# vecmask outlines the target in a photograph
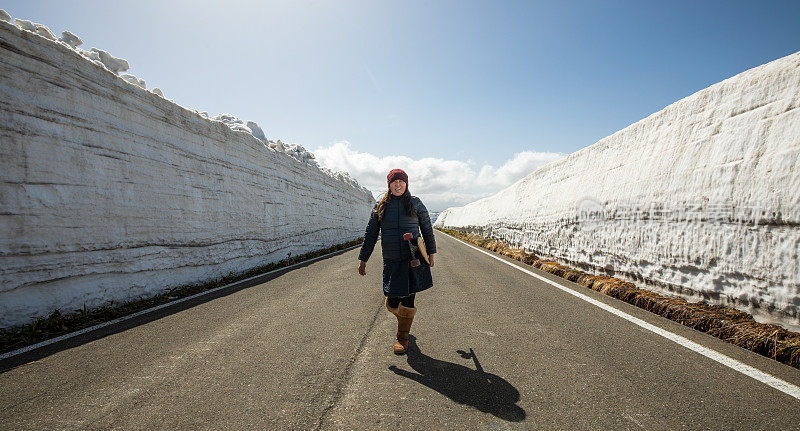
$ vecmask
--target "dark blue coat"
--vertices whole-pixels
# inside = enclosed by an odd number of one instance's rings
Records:
[[[420,235],[422,236],[428,253],[432,254],[436,252],[436,245],[432,227],[427,209],[418,197],[411,196],[411,202],[417,214],[417,218],[406,215],[402,197],[393,197],[385,208],[383,220],[379,221],[375,206],[365,231],[364,242],[358,259],[367,262],[373,250],[380,232],[384,267],[383,274],[383,286],[384,294],[391,297],[401,297],[424,290],[432,286],[432,278],[428,264],[417,254],[416,258],[420,258],[421,265],[417,267],[410,267],[412,257],[406,242],[402,237],[406,233],[412,233],[414,244]]]

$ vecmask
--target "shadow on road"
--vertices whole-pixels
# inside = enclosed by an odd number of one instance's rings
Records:
[[[515,404],[520,400],[519,391],[504,379],[496,375],[485,372],[472,348],[467,352],[460,350],[456,351],[465,359],[473,359],[476,369],[462,365],[432,358],[421,352],[415,341],[415,337],[410,335],[407,356],[407,362],[416,373],[410,372],[392,365],[388,368],[398,375],[408,378],[426,386],[446,396],[457,403],[471,406],[483,412],[491,414],[506,421],[521,422],[526,418],[526,411]]]

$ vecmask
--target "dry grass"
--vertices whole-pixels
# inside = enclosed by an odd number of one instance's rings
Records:
[[[700,331],[705,332],[718,338],[794,367],[800,369],[800,334],[789,331],[777,325],[757,323],[749,313],[718,305],[710,305],[704,302],[691,303],[682,298],[666,297],[654,292],[638,288],[632,283],[612,277],[593,275],[567,267],[554,261],[537,258],[534,254],[511,248],[508,244],[498,240],[484,238],[470,233],[462,233],[454,230],[438,229],[447,234],[507,256],[601,293],[619,299],[646,310]]]

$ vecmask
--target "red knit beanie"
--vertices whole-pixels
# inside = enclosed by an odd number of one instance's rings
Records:
[[[408,185],[408,176],[403,170],[399,169],[395,169],[391,171],[390,171],[388,175],[387,176],[387,182],[388,182],[387,186],[393,182],[394,180],[399,179],[403,180],[406,184],[407,187]]]

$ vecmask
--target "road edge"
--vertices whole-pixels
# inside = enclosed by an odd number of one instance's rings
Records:
[[[58,343],[64,342],[84,334],[123,323],[130,320],[156,311],[210,295],[226,289],[232,289],[236,287],[257,281],[262,278],[267,278],[276,273],[289,271],[297,267],[313,263],[336,254],[340,254],[362,246],[362,244],[358,244],[353,246],[339,250],[320,256],[284,267],[279,268],[241,280],[162,304],[142,310],[85,328],[55,337],[27,346],[1,354],[0,355],[0,361],[10,360],[20,355],[28,353]]]
[[[521,271],[565,292],[630,322],[648,331],[665,338],[679,345],[702,355],[707,358],[763,383],[800,401],[800,387],[730,357],[665,329],[661,328],[629,314],[610,305],[606,304],[568,287],[563,286],[556,282],[517,265],[478,247],[463,241],[455,237],[448,235],[455,240],[486,255]]]

